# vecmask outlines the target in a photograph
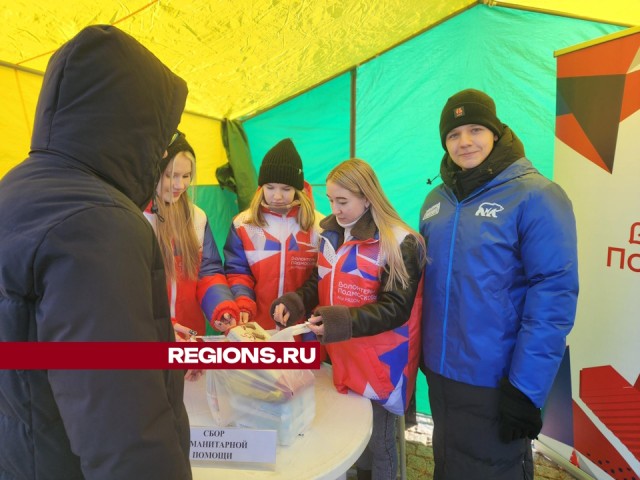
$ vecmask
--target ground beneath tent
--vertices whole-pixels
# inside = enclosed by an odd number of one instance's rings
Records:
[[[431,440],[430,427],[425,423],[424,419],[419,419],[417,426],[407,429],[406,434],[406,450],[407,480],[428,480],[432,479],[434,463],[431,445]],[[535,465],[534,476],[534,480],[576,480],[574,476],[538,452],[534,452],[534,459]],[[347,475],[347,480],[356,480],[356,475],[355,468],[352,468]]]

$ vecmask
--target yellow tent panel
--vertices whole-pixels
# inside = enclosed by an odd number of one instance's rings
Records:
[[[0,112],[0,127],[7,141],[0,142],[0,176],[27,155],[33,115],[43,71],[51,54],[85,26],[98,23],[113,24],[135,37],[187,82],[190,90],[187,105],[183,128],[197,147],[200,174],[200,184],[216,183],[213,173],[216,166],[227,162],[219,138],[220,120],[247,118],[337,76],[478,3],[515,7],[629,26],[640,25],[640,1],[636,0],[524,0],[509,2],[462,0],[88,0],[0,0],[0,16],[3,26],[0,45],[0,92],[3,108]]]
[[[215,169],[228,161],[224,147],[221,140],[221,122],[205,117],[193,114],[185,113],[178,128],[187,135],[187,139],[194,149],[197,156],[197,169],[194,183],[198,185],[209,185],[218,183],[215,177]]]
[[[571,17],[624,26],[631,26],[640,25],[640,3],[636,0],[613,0],[609,1],[595,0],[519,0],[512,2],[493,1],[479,2],[493,5],[506,6]]]
[[[42,82],[42,75],[0,65],[0,92],[14,92],[10,95],[3,94],[3,108],[0,114],[0,129],[5,139],[0,145],[0,178],[6,174],[10,168],[24,159],[28,154],[31,138],[33,119],[37,101]],[[197,155],[197,171],[196,184],[218,184],[214,174],[216,168],[228,161],[227,156],[221,141],[221,121],[194,114],[184,113],[179,128],[186,133]]]
[[[374,56],[475,2],[471,0],[426,1],[422,0],[349,1],[341,0],[302,1],[298,0],[158,0],[154,1],[128,0],[51,0],[44,2],[29,0],[1,0],[6,30],[0,43],[0,60],[23,67],[43,71],[52,52],[88,24],[103,23],[114,24],[139,40],[189,83],[190,92],[186,110],[216,118],[238,118],[270,106]]]
[[[2,108],[0,112],[0,130],[4,139],[0,144],[0,178],[13,166],[24,159],[27,155],[31,139],[33,120],[37,100],[43,76],[0,66],[0,92],[2,92]]]

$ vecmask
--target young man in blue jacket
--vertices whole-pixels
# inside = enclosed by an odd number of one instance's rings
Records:
[[[434,425],[435,480],[500,480],[533,479],[531,439],[536,438],[542,426],[541,409],[547,397],[565,350],[566,338],[574,323],[578,289],[576,228],[571,203],[562,189],[539,173],[525,156],[523,145],[513,131],[498,119],[494,101],[482,91],[466,89],[449,98],[441,114],[440,135],[445,154],[441,164],[442,184],[429,193],[421,209],[420,230],[427,243],[430,261],[425,268],[423,323],[423,355]]]

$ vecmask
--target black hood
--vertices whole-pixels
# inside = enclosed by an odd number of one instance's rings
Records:
[[[180,120],[187,94],[187,84],[172,72],[141,44],[114,26],[92,26],[86,28],[64,45],[50,58],[37,105],[30,156],[48,157],[51,161],[90,171],[122,192],[141,208],[145,207],[151,199],[159,173],[163,171],[168,160],[161,159]]]

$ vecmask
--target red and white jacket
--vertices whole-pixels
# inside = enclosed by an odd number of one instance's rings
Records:
[[[318,304],[315,312],[323,317],[325,335],[321,339],[331,359],[334,384],[339,392],[353,391],[379,403],[392,413],[402,416],[413,393],[420,354],[420,327],[422,307],[422,267],[420,249],[414,236],[404,229],[396,228],[395,233],[409,277],[409,286],[404,289],[397,287],[389,291],[383,290],[389,276],[385,270],[386,260],[380,250],[378,232],[370,212],[366,212],[351,231],[353,237],[343,242],[344,229],[338,225],[333,214],[319,223],[323,229],[317,271],[297,292],[306,311]],[[284,300],[285,306],[298,317],[298,308]]]
[[[200,335],[206,335],[206,320],[212,324],[214,320],[219,320],[226,312],[236,319],[239,319],[239,310],[234,300],[225,277],[221,258],[204,211],[193,204],[193,222],[197,238],[200,244],[201,261],[197,279],[193,280],[185,278],[182,274],[182,258],[176,251],[174,257],[177,279],[167,282],[172,322],[177,323],[194,330]],[[157,216],[150,211],[149,206],[144,214],[156,231]]]
[[[270,314],[271,303],[285,292],[299,288],[310,275],[315,267],[318,253],[319,236],[317,223],[308,231],[302,231],[297,220],[299,207],[295,206],[285,214],[276,213],[265,207],[261,207],[267,223],[267,227],[260,227],[247,223],[250,216],[248,210],[243,211],[234,218],[224,249],[225,271],[231,290],[240,309],[249,312],[252,320],[256,322],[264,329],[274,329],[276,325]]]

